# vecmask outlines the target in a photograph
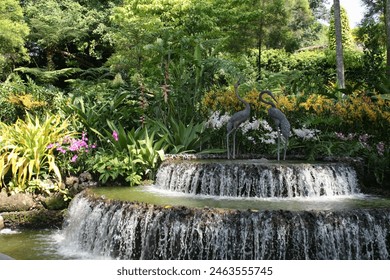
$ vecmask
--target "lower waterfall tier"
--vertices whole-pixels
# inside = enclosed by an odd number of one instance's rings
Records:
[[[390,259],[390,208],[372,209],[356,209],[340,211],[287,211],[283,210],[265,211],[243,211],[206,208],[166,207],[140,203],[102,199],[91,193],[83,192],[74,198],[69,208],[69,215],[62,233],[63,239],[61,246],[103,257],[118,259],[159,259],[170,260],[174,259],[211,260],[240,259],[254,260],[261,259],[303,259],[307,260],[340,259]]]
[[[156,181],[156,187],[177,192],[206,195],[237,197],[258,197],[262,198],[273,197],[314,197],[348,195],[359,193],[357,176],[353,167],[342,163],[319,163],[275,162],[256,160],[236,160],[232,161],[224,160],[179,160],[163,162],[158,171]]]

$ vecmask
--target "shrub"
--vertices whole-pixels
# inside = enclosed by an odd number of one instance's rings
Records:
[[[196,123],[192,120],[187,124],[181,121],[182,120],[177,121],[172,118],[171,117],[167,125],[160,121],[152,121],[151,124],[155,126],[152,129],[157,131],[157,133],[166,143],[165,147],[165,151],[172,154],[185,153],[189,153],[200,152],[202,145],[202,143],[207,142],[208,138],[206,134],[203,134],[206,125],[202,122]]]
[[[68,121],[62,120],[59,116],[49,115],[41,122],[37,117],[33,118],[28,114],[25,121],[20,119],[11,125],[0,123],[0,185],[4,186],[11,192],[19,192],[24,191],[39,192],[43,193],[58,190],[54,185],[41,183],[41,179],[46,178],[49,174],[57,181],[57,188],[61,181],[61,174],[58,166],[56,162],[55,151],[55,147],[51,147],[50,144],[62,141],[65,137],[69,137],[74,133],[68,132]]]
[[[160,161],[164,158],[164,151],[166,143],[165,137],[158,139],[155,138],[156,132],[151,132],[146,128],[131,129],[127,132],[121,124],[115,125],[112,121],[107,121],[108,125],[111,131],[106,130],[104,135],[100,133],[101,143],[108,143],[105,147],[101,147],[96,153],[94,157],[88,158],[87,163],[91,166],[91,170],[99,174],[99,179],[102,183],[124,181],[128,183],[132,186],[140,184],[143,179],[152,179]]]

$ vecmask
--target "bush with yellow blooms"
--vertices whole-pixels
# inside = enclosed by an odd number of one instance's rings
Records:
[[[390,141],[390,100],[380,95],[370,95],[362,91],[356,91],[349,95],[342,94],[333,96],[314,94],[285,95],[279,92],[274,93],[277,108],[284,112],[291,124],[291,134],[289,140],[288,156],[297,155],[303,156],[307,159],[312,160],[329,156],[347,156],[360,157],[366,159],[367,165],[375,176],[374,180],[381,184],[386,184],[385,177],[390,171],[390,156],[389,151]],[[241,126],[237,135],[237,143],[239,152],[243,154],[248,153],[259,153],[271,156],[275,155],[277,134],[272,119],[267,115],[268,105],[259,101],[259,90],[252,89],[246,92],[240,92],[241,97],[251,104],[251,118]],[[226,131],[226,124],[230,115],[245,108],[236,97],[232,87],[222,90],[213,90],[205,94],[202,101],[203,114],[209,119],[208,123],[214,134],[219,134],[220,139],[225,139]],[[223,145],[224,141],[218,144]]]

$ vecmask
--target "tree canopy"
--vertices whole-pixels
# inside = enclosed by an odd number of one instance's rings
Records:
[[[22,8],[19,4],[19,0],[3,0],[0,6],[0,70],[0,75],[6,75],[15,64],[28,60],[28,52],[25,43],[26,38],[28,35],[30,30],[26,22],[24,22],[24,17]]]

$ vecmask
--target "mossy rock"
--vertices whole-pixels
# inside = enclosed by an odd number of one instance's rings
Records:
[[[67,208],[69,203],[67,203],[69,202],[64,200],[63,196],[59,195],[52,195],[54,196],[47,197],[43,202],[44,205],[46,209],[51,210],[62,210]]]
[[[11,212],[5,212],[1,214],[4,220],[4,224],[6,228],[27,228],[36,229],[57,228],[61,228],[64,218],[64,211],[59,211],[43,209],[38,210],[27,211]]]

